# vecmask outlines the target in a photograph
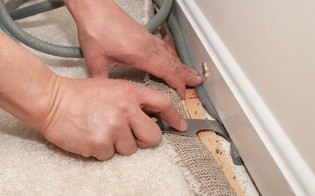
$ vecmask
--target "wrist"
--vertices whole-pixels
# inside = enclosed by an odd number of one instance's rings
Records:
[[[5,88],[1,87],[0,92],[0,107],[18,119],[30,125],[37,130],[42,129],[43,125],[51,112],[53,106],[56,99],[56,95],[58,91],[60,83],[60,77],[51,72],[47,72],[45,73],[41,73],[41,81],[36,78],[34,82],[24,81],[25,85],[21,85],[17,88],[10,88],[12,87]]]
[[[33,127],[40,132],[43,133],[52,121],[52,120],[61,100],[66,88],[67,88],[67,79],[63,77],[57,75],[53,73],[51,73],[51,75],[47,78],[46,82],[43,86],[43,90],[38,94],[36,99],[38,100],[37,104],[36,104],[31,112],[29,121],[28,121],[32,126]]]
[[[36,129],[40,128],[45,120],[51,112],[53,106],[56,101],[63,78],[58,76],[52,72],[35,56],[28,52],[22,47],[13,41],[0,31],[0,38],[1,42],[0,47],[0,70],[1,68],[0,77],[0,108],[6,111],[17,118],[29,124]]]
[[[101,17],[105,14],[106,14],[107,10],[110,10],[117,6],[117,5],[114,0],[92,0],[94,1],[88,0],[64,0],[64,2],[66,6],[72,15],[77,24],[83,22],[93,22],[93,20],[97,20],[97,18]]]

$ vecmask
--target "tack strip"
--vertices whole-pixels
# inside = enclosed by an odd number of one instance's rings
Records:
[[[221,166],[224,173],[227,179],[235,192],[237,196],[243,196],[244,192],[237,178],[233,169],[233,167],[229,162],[227,156],[222,148],[222,147],[218,139],[218,136],[212,131],[203,131],[199,133],[198,134],[198,135],[200,139],[211,153],[220,166]],[[185,100],[184,100],[187,111],[188,114],[191,119],[207,119],[206,112],[202,106],[199,99],[198,99],[194,90],[192,89],[187,89],[186,92]]]

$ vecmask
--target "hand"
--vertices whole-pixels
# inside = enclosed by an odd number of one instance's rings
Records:
[[[101,78],[83,79],[71,79],[60,77],[53,73],[35,56],[0,31],[0,108],[4,110],[38,130],[51,142],[68,151],[88,157],[93,156],[100,160],[106,160],[112,157],[115,152],[124,155],[128,155],[136,151],[137,147],[144,148],[150,147],[158,144],[161,138],[161,132],[159,128],[144,112],[154,112],[175,128],[184,131],[188,126],[172,104],[170,98],[164,93],[136,85],[126,81],[114,80]]]
[[[78,1],[72,0],[65,0],[67,5],[75,19],[77,24],[80,45],[84,54],[91,77],[103,76],[108,76],[108,72],[113,66],[118,66],[123,64],[132,66],[144,71],[164,80],[168,85],[175,89],[183,99],[186,86],[194,86],[198,85],[202,82],[202,78],[198,76],[196,71],[181,63],[173,48],[159,38],[154,36],[145,30],[146,29],[125,13],[113,0],[96,0],[92,2],[82,0]]]
[[[49,141],[66,150],[75,153],[88,157],[92,156],[100,160],[109,160],[116,152],[122,155],[129,155],[135,152],[137,147],[144,148],[152,147],[158,144],[161,139],[161,131],[157,125],[143,111],[153,112],[157,114],[175,128],[181,130],[186,130],[187,125],[173,105],[169,97],[165,94],[145,87],[141,87],[126,81],[97,78],[82,80],[78,80],[62,78],[60,82],[56,82],[54,89],[58,89],[56,94],[52,96],[54,101],[52,105],[49,113],[39,129]]]

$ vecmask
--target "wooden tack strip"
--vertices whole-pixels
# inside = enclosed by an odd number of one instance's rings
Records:
[[[237,196],[242,196],[244,195],[244,191],[242,189],[233,169],[233,167],[229,162],[227,156],[223,150],[221,145],[219,141],[218,140],[218,136],[212,131],[203,131],[199,133],[198,134],[198,135],[200,139],[211,153],[220,166],[221,166],[224,173],[226,177],[230,183],[235,192]],[[187,89],[186,92],[185,101],[185,105],[188,113],[191,119],[207,119],[206,112],[202,106],[194,90],[192,89]]]

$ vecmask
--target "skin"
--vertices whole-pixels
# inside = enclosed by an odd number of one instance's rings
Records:
[[[96,0],[92,2],[87,0],[70,0],[65,2],[75,19],[78,29],[81,47],[84,53],[91,77],[87,79],[74,79],[62,77],[53,73],[37,58],[0,31],[0,107],[19,119],[27,123],[45,136],[47,140],[67,151],[79,154],[85,157],[94,157],[101,161],[110,159],[116,153],[123,155],[129,155],[133,153],[139,148],[148,148],[158,145],[161,139],[161,129],[147,116],[145,112],[155,113],[175,128],[182,131],[187,130],[187,124],[172,104],[167,94],[144,87],[140,87],[127,81],[108,79],[107,75],[110,68],[123,64],[128,64],[148,72],[163,79],[182,95],[186,85],[193,86],[201,84],[201,78],[197,76],[195,71],[188,68],[180,62],[173,49],[167,44],[147,32],[123,11],[112,1]],[[86,21],[85,17],[96,19]]]
[[[146,31],[145,28],[130,17],[112,0],[64,0],[76,22],[79,36],[80,45],[84,54],[89,71],[92,77],[107,77],[109,71],[112,67],[122,65],[129,65],[152,74],[153,75],[164,80],[168,85],[177,91],[181,98],[184,98],[186,86],[194,86],[198,85],[202,82],[202,78],[198,76],[196,71],[181,63],[174,50],[171,46],[159,38]]]

